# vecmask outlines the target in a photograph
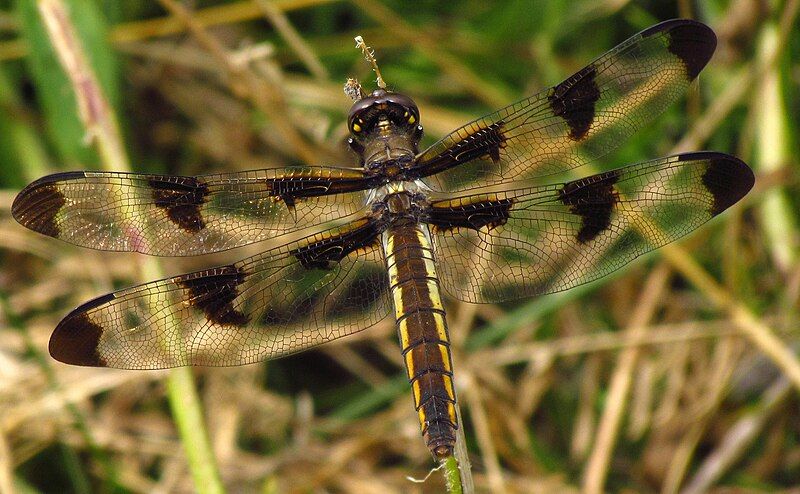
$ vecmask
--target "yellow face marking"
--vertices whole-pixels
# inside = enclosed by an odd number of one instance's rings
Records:
[[[416,121],[415,117],[412,114],[409,118],[408,116],[408,123],[410,124],[414,124]]]
[[[362,128],[358,123],[354,123],[352,128],[355,133],[361,132]]]

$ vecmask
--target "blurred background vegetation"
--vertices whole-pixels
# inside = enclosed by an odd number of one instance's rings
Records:
[[[624,0],[493,1],[309,0],[151,1],[65,0],[90,62],[118,120],[133,171],[190,174],[303,164],[353,164],[345,148],[347,100],[340,88],[349,75],[369,86],[372,76],[352,41],[360,33],[375,50],[388,85],[417,99],[429,143],[470,119],[558,82],[633,33],[664,19],[691,16],[712,25],[719,37],[718,51],[688,96],[606,161],[607,168],[686,150],[712,149],[739,155],[757,171],[757,185],[744,202],[674,248],[632,264],[618,276],[562,294],[497,307],[448,302],[464,427],[478,492],[800,492],[800,373],[792,350],[798,348],[798,174],[796,129],[800,106],[800,37],[795,23],[798,1],[628,2]],[[188,492],[214,489],[214,466],[230,492],[440,492],[441,476],[416,485],[405,476],[423,477],[433,463],[421,438],[391,320],[358,335],[279,361],[236,368],[193,369],[211,449],[208,484],[186,462],[197,448],[178,432],[166,395],[172,387],[166,373],[74,368],[50,360],[46,348],[51,330],[69,310],[90,298],[148,278],[143,256],[87,251],[24,231],[9,215],[12,198],[26,183],[53,171],[115,167],[90,144],[69,83],[47,38],[35,0],[0,0],[0,492]],[[194,259],[165,259],[160,268],[169,275],[241,258],[257,248]]]

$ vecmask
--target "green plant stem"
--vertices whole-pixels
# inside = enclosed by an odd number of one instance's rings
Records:
[[[197,492],[205,494],[215,494],[224,492],[213,452],[210,445],[206,431],[199,399],[196,390],[193,375],[190,367],[179,367],[171,370],[167,382],[168,395],[173,417],[177,425]]]
[[[451,494],[462,494],[463,491],[462,486],[458,462],[454,456],[449,456],[443,460],[441,464],[443,471],[446,484],[447,492]]]

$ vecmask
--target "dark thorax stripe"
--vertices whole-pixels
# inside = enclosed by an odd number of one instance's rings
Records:
[[[456,398],[452,377],[452,364],[449,339],[444,310],[435,271],[430,240],[425,226],[418,224],[407,224],[400,226],[391,226],[384,234],[384,247],[394,305],[398,334],[400,340],[409,381],[412,387],[415,408],[418,414],[423,435],[433,455],[438,458],[451,454],[454,446],[457,421],[455,408]]]

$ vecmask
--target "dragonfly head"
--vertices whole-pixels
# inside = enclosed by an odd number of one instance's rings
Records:
[[[400,93],[390,92],[383,89],[378,89],[354,103],[350,110],[348,118],[348,128],[351,134],[349,141],[351,148],[367,162],[365,154],[370,154],[370,143],[377,144],[380,148],[388,140],[396,141],[392,147],[407,148],[410,154],[416,153],[418,144],[422,136],[422,127],[419,123],[419,111],[415,102],[409,97]]]

